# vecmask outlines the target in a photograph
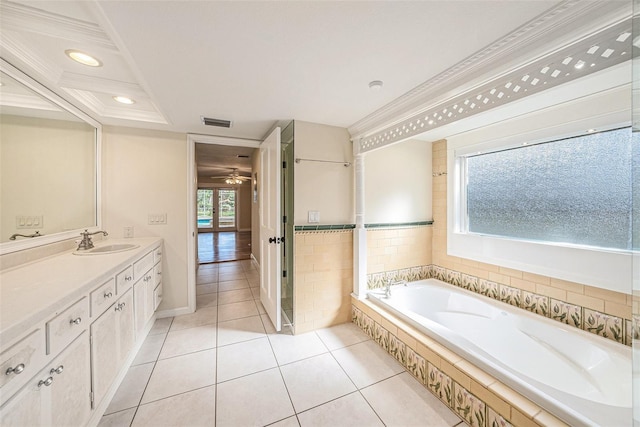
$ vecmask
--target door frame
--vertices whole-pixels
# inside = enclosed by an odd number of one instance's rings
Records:
[[[258,148],[262,140],[257,140],[227,137],[193,134],[187,134],[187,159],[188,163],[187,168],[187,219],[186,224],[187,246],[187,298],[188,312],[194,312],[196,308],[196,278],[197,258],[197,211],[196,207],[197,195],[197,174],[195,152],[195,144],[198,143],[241,147]]]

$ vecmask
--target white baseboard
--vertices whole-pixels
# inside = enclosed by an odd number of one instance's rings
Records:
[[[252,253],[250,257],[251,260],[255,267],[259,270],[260,265],[256,258],[255,257],[253,253]]]
[[[157,318],[160,318],[173,317],[181,315],[190,314],[194,312],[195,311],[191,310],[188,306],[186,307],[182,307],[171,309],[159,311],[156,314]]]

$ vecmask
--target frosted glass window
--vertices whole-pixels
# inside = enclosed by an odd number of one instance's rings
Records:
[[[631,249],[632,174],[631,130],[621,129],[468,157],[466,161],[468,232],[529,240],[564,243],[619,249]]]

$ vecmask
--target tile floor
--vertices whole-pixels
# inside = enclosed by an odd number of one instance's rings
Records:
[[[259,276],[250,261],[200,266],[198,273],[197,311],[193,314],[157,320],[101,421],[100,426],[276,426],[281,427],[298,426],[463,426],[462,421],[404,370],[401,365],[354,325],[349,323],[297,336],[275,332],[259,301]]]

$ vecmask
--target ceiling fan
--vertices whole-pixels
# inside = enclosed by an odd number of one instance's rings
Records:
[[[239,173],[238,168],[233,168],[232,172],[228,175],[224,176],[213,176],[210,178],[215,179],[222,179],[224,180],[226,184],[241,184],[245,181],[251,180],[251,177],[247,177],[239,175]]]

